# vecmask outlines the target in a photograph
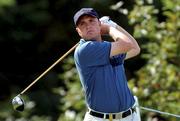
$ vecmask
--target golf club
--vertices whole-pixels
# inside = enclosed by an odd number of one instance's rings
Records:
[[[79,43],[78,43],[75,45],[68,51],[55,62],[47,69],[39,76],[27,87],[19,94],[15,97],[13,98],[12,103],[14,109],[21,112],[22,111],[24,110],[25,102],[22,98],[21,95],[23,94],[31,87],[40,79],[46,74],[55,66],[69,54],[76,48]]]

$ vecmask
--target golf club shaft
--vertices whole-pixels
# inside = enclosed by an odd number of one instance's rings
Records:
[[[40,79],[46,74],[55,66],[69,54],[76,48],[79,43],[78,43],[75,45],[68,51],[55,62],[47,69],[38,77],[27,87],[19,94],[23,94],[25,92],[32,86]]]

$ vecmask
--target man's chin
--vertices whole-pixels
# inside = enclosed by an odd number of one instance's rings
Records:
[[[91,41],[95,41],[96,40],[92,37],[86,37],[83,39]]]

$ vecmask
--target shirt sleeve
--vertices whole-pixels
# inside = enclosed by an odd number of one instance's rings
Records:
[[[84,45],[81,49],[80,55],[79,58],[80,56],[80,61],[83,65],[88,66],[99,66],[104,65],[108,63],[110,63],[110,57],[111,43],[109,42],[105,42],[89,41],[91,42],[86,42],[88,43]]]
[[[111,65],[114,66],[120,65],[124,63],[124,59],[126,58],[126,53],[122,53],[124,54],[121,54],[111,57],[110,60]]]

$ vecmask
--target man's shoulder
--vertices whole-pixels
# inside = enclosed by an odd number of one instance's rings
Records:
[[[80,40],[79,46],[76,48],[75,53],[79,53],[80,54],[88,52],[97,51],[98,47],[99,49],[109,47],[110,43],[111,42],[105,41],[100,42],[98,41],[90,41]]]

